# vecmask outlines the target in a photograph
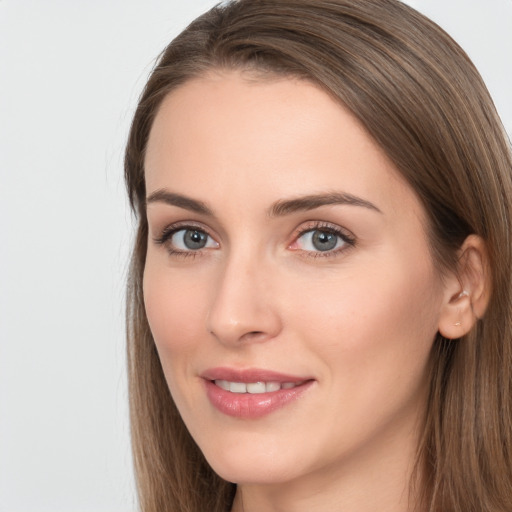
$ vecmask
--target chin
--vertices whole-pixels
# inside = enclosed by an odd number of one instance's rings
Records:
[[[222,478],[227,481],[240,484],[270,484],[281,483],[296,478],[302,471],[296,456],[290,461],[284,450],[276,450],[274,446],[262,439],[263,443],[253,442],[249,445],[243,446],[243,443],[235,441],[228,447],[218,444],[214,450],[204,450],[203,452],[212,469]]]
[[[279,464],[275,466],[271,464],[261,465],[252,461],[237,460],[239,461],[224,461],[211,464],[212,468],[220,477],[229,482],[240,484],[248,484],[261,485],[280,484],[294,479],[297,475],[289,472],[289,468],[284,467]]]

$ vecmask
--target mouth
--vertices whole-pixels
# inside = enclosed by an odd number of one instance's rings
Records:
[[[255,394],[262,394],[276,392],[280,390],[292,389],[303,384],[307,381],[291,382],[285,382],[269,381],[267,382],[261,381],[249,383],[239,382],[218,379],[213,381],[212,381],[215,385],[224,390],[233,393],[246,394],[244,393]]]
[[[228,416],[244,419],[257,419],[283,408],[302,397],[315,381],[314,379],[289,375],[263,370],[241,370],[226,368],[218,368],[206,371],[201,376],[204,380],[207,396],[211,404],[219,411]]]

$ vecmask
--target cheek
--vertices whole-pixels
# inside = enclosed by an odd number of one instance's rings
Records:
[[[195,389],[192,394],[187,383],[194,372],[192,366],[203,346],[205,327],[204,301],[199,300],[205,296],[204,282],[200,279],[189,279],[180,272],[174,272],[164,263],[154,262],[149,257],[144,271],[143,290],[146,314],[168,387],[179,410],[186,411],[194,410],[194,405],[199,398],[196,394],[201,390]]]
[[[322,385],[328,390],[325,408],[327,417],[331,418],[326,435],[340,440],[342,446],[346,438],[363,443],[386,425],[397,425],[405,418],[414,417],[424,406],[428,380],[427,371],[429,356],[437,328],[436,308],[439,298],[429,267],[405,274],[402,266],[388,266],[386,274],[370,271],[359,274],[355,272],[341,282],[326,296],[324,287],[323,300],[302,300],[301,309],[308,312],[307,318],[296,316],[297,330],[308,345],[312,359],[320,362]],[[341,430],[338,418],[347,418]],[[320,289],[310,291],[322,293]]]
[[[193,351],[198,340],[198,332],[205,328],[205,322],[202,305],[199,299],[205,291],[199,282],[181,278],[179,273],[175,273],[165,266],[154,263],[149,259],[145,268],[143,282],[143,290],[146,313],[152,334],[158,351],[165,369],[168,360],[174,360],[187,353]]]
[[[398,378],[413,378],[424,371],[437,329],[441,295],[436,282],[434,269],[429,261],[422,262],[415,258],[414,265],[407,265],[397,260],[397,264],[377,265],[363,265],[361,272],[354,268],[337,281],[333,279],[329,286],[321,285],[310,287],[307,295],[296,293],[295,322],[298,337],[301,333],[308,333],[308,344],[330,365],[340,369],[329,373],[337,380],[354,379],[363,387],[373,388],[377,382],[392,384]],[[297,312],[308,312],[301,315]]]

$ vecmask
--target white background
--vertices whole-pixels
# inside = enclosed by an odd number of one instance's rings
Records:
[[[122,173],[123,148],[136,100],[157,54],[194,17],[216,2],[205,0],[0,0],[0,512],[130,512],[136,510],[129,448],[124,363],[124,282],[133,221],[125,200]],[[512,0],[409,0],[410,4],[427,14],[451,33],[473,58],[487,82],[509,133],[512,129]]]

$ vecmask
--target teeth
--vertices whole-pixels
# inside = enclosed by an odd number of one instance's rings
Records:
[[[235,393],[246,393],[247,391],[247,385],[244,383],[229,382],[229,391]]]
[[[266,392],[272,392],[277,391],[282,388],[281,387],[280,383],[276,382],[267,382],[266,385]]]
[[[216,380],[215,383],[218,386],[227,391],[231,390],[230,389],[229,382],[225,380]]]
[[[265,393],[266,391],[266,386],[264,382],[258,382],[256,383],[248,383],[246,386],[248,394],[249,393],[256,394],[261,393]]]
[[[284,382],[286,383],[272,382],[262,382],[248,383],[232,382],[224,380],[214,380],[215,384],[219,387],[227,391],[241,394],[246,393],[255,394],[259,394],[277,391],[281,389],[291,389],[302,383]]]

